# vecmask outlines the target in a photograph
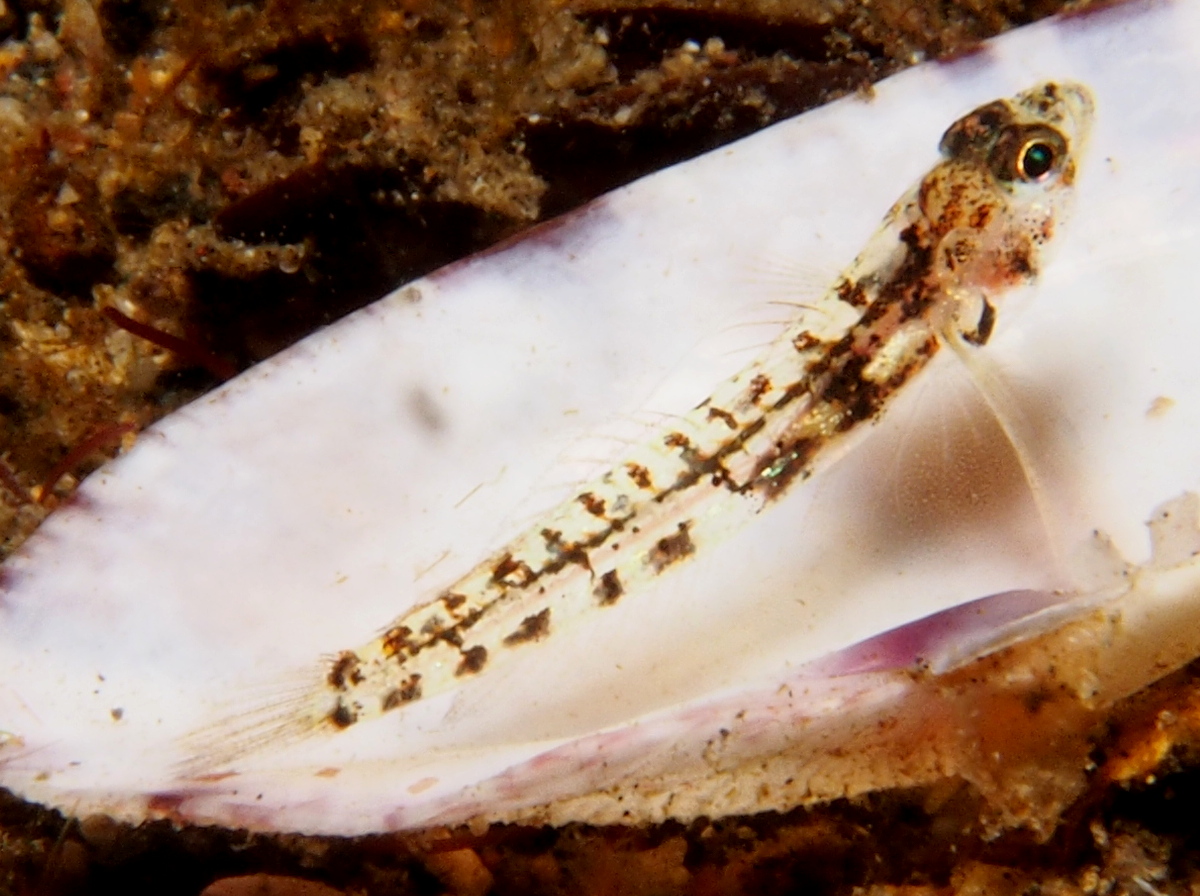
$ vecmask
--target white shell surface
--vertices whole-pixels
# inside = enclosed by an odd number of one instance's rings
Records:
[[[1144,2],[1022,29],[953,64],[919,66],[880,85],[873,100],[846,99],[624,188],[506,248],[450,267],[325,330],[142,434],[133,452],[98,473],[6,565],[0,624],[0,786],[78,814],[99,811],[135,820],[157,812],[200,823],[348,834],[464,820],[637,782],[628,756],[672,742],[687,754],[745,709],[769,727],[772,694],[811,660],[934,612],[994,593],[1046,589],[1064,582],[1015,460],[949,357],[913,386],[851,453],[688,568],[456,690],[347,732],[269,748],[236,763],[237,775],[198,779],[185,773],[186,735],[266,698],[337,651],[366,641],[408,606],[432,597],[620,452],[619,438],[645,438],[648,425],[693,406],[769,339],[794,308],[775,304],[823,289],[873,233],[886,209],[934,162],[941,131],[964,111],[1048,79],[1080,80],[1095,93],[1097,116],[1073,212],[1036,287],[1001,304],[996,335],[983,351],[1006,381],[1052,495],[1054,537],[1068,556],[1101,529],[1131,563],[1149,558],[1145,521],[1162,502],[1200,487],[1200,362],[1195,259],[1200,242],[1200,5]],[[815,272],[799,294],[773,286],[781,261]],[[618,781],[605,777],[605,749],[623,753]],[[581,820],[613,818],[607,805]]]

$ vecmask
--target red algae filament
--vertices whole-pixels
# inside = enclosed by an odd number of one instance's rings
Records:
[[[169,350],[185,361],[202,367],[222,381],[232,379],[238,372],[236,366],[207,349],[190,341],[170,334],[156,327],[136,321],[111,306],[106,306],[100,312],[115,325],[162,348]]]
[[[57,464],[53,467],[41,485],[34,488],[31,499],[43,505],[61,478],[72,471],[91,455],[103,448],[116,444],[128,433],[135,432],[137,428],[136,424],[127,422],[102,426],[77,445]]]

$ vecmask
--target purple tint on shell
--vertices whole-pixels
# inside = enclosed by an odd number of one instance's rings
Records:
[[[976,657],[987,652],[986,645],[1002,646],[1004,633],[1043,610],[1065,603],[1062,595],[1044,591],[1015,590],[980,598],[930,615],[890,630],[804,665],[801,672],[807,677],[822,678],[924,666],[942,672],[966,657]]]

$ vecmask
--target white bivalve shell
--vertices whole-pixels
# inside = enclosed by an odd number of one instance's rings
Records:
[[[0,609],[0,787],[70,812],[346,835],[474,820],[638,822],[751,812],[970,772],[952,752],[987,727],[977,714],[1031,692],[1087,710],[1108,704],[1200,655],[1200,391],[1195,260],[1200,243],[1200,5],[1149,1],[1025,27],[954,63],[920,66],[879,84],[873,99],[848,98],[617,191],[501,250],[451,266],[326,329],[141,434],[133,451],[93,475],[4,567]],[[851,262],[893,202],[934,163],[941,132],[965,112],[1043,81],[1082,82],[1095,97],[1095,124],[1078,172],[1074,208],[1037,283],[1000,306],[983,377],[1018,438],[1043,500],[960,364],[946,351],[854,445],[771,508],[658,584],[648,584],[453,689],[344,731],[285,737],[221,757],[219,737],[301,689],[332,655],[374,637],[407,608],[434,597],[634,442],[694,405],[747,361]],[[1005,795],[996,770],[976,777],[1016,820],[1034,818],[1038,797]],[[782,292],[771,272],[784,260],[822,273],[821,282]]]

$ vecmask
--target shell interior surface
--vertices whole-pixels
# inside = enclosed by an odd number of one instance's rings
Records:
[[[711,745],[730,731],[740,756],[767,760],[788,745],[790,725],[903,696],[892,669],[949,667],[1117,599],[1178,592],[1182,618],[1200,609],[1188,586],[1200,472],[1193,254],[1200,240],[1199,12],[1193,3],[1139,3],[1021,29],[952,64],[921,66],[881,84],[873,100],[844,100],[622,189],[498,252],[450,266],[314,336],[142,434],[133,452],[95,474],[5,567],[0,612],[0,786],[71,812],[344,834],[483,819],[641,820],[782,807],[754,800],[753,776],[722,779],[727,802],[645,786],[674,773],[723,775]],[[1075,116],[1023,124],[1011,139],[977,149],[985,163],[1020,172],[1022,227],[1054,245],[1025,270],[1007,241],[977,239],[982,223],[940,237],[951,302],[911,339],[902,319],[880,349],[846,349],[863,363],[856,383],[898,384],[919,355],[921,374],[851,425],[811,395],[805,416],[771,437],[790,450],[710,490],[795,474],[784,495],[749,505],[735,526],[711,494],[667,509],[642,557],[671,575],[623,576],[603,610],[534,612],[519,604],[504,631],[523,635],[510,660],[472,669],[480,629],[447,635],[427,609],[487,564],[478,590],[521,584],[519,543],[642,443],[676,425],[800,319],[819,343],[850,332],[824,291],[843,271],[890,270],[904,215],[889,218],[890,243],[873,240],[881,216],[937,163],[937,144],[968,154],[992,104],[1043,83],[1057,84],[1095,111],[1086,153]],[[418,657],[384,688],[351,690],[370,644],[424,625],[447,658]],[[778,289],[768,269],[786,258],[823,270],[811,288]],[[919,348],[947,332],[962,333],[975,363]],[[1145,523],[1169,501],[1180,532],[1151,538]],[[1168,562],[1183,569],[1182,586],[1128,571]],[[1073,209],[1060,208],[1045,178],[1065,176],[1067,159]],[[576,564],[576,580],[605,582],[598,553]],[[401,698],[415,669],[426,686],[442,675],[449,685]],[[851,785],[816,784],[815,775],[782,803]],[[949,207],[952,191],[915,193],[924,209]],[[609,532],[594,550],[629,554]],[[542,547],[567,554],[556,529]]]

